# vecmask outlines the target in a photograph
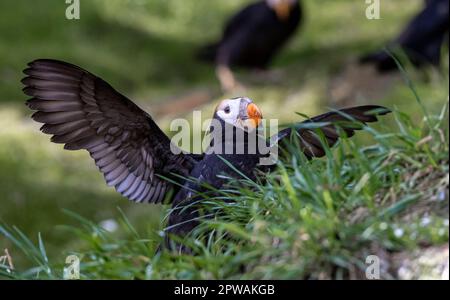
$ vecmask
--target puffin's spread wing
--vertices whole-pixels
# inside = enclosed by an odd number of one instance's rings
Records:
[[[27,103],[28,107],[37,111],[31,117],[36,121],[45,124],[40,128],[44,133],[52,135],[51,142],[66,144],[63,148],[71,150],[86,149],[104,175],[106,182],[124,196],[136,202],[150,202],[157,203],[163,200],[170,184],[155,175],[158,174],[168,176],[173,172],[186,175],[193,166],[194,162],[188,155],[181,154],[175,155],[170,150],[170,140],[155,123],[150,116],[131,101],[116,91],[106,82],[81,68],[64,62],[53,60],[37,60],[30,63],[24,72],[27,76],[21,81],[25,84],[24,93],[32,97]]]
[[[320,129],[329,147],[331,147],[339,140],[339,128],[346,132],[347,137],[353,136],[356,130],[362,129],[363,124],[377,121],[377,115],[385,115],[391,111],[383,106],[369,105],[366,106],[361,106],[348,108],[326,113],[312,118],[288,128],[280,131],[271,141],[279,142],[288,140],[293,134],[292,130],[294,129],[299,141],[301,149],[308,158],[317,157],[321,157],[325,155],[325,151],[320,137],[316,132]]]

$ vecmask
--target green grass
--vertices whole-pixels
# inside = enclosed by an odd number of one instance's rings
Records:
[[[237,180],[230,179],[230,184],[204,203],[207,210],[224,212],[212,219],[204,219],[200,227],[180,241],[193,250],[193,255],[182,255],[166,251],[156,252],[162,238],[156,234],[143,236],[138,233],[124,214],[118,219],[127,237],[118,239],[91,221],[70,212],[66,213],[78,221],[79,225],[66,227],[67,232],[77,237],[87,245],[74,254],[80,256],[82,278],[165,279],[286,279],[363,278],[366,257],[383,251],[391,254],[417,249],[421,247],[448,243],[448,131],[446,127],[448,108],[446,104],[440,115],[432,116],[418,124],[401,112],[393,112],[398,127],[377,130],[368,127],[364,130],[376,140],[375,144],[363,147],[345,137],[334,152],[328,149],[326,158],[309,161],[298,151],[287,151],[287,159],[279,163],[277,171],[270,174],[264,182],[253,182],[244,178]],[[43,242],[39,239],[39,245],[34,245],[18,229],[1,226],[0,231],[35,263],[35,267],[24,272],[2,270],[5,276],[16,278],[62,278],[63,266],[47,258]],[[382,273],[383,278],[396,278],[396,273]],[[223,199],[236,199],[231,203],[224,203]]]
[[[38,125],[30,120],[20,82],[25,64],[33,59],[46,57],[66,60],[78,64],[99,75],[151,113],[160,105],[196,90],[208,90],[212,95],[207,103],[195,108],[202,110],[204,118],[208,118],[219,99],[233,95],[221,95],[212,67],[191,59],[196,47],[214,39],[228,16],[249,0],[222,1],[118,1],[104,0],[82,1],[81,20],[69,21],[64,18],[64,1],[46,0],[38,2],[5,0],[0,2],[0,193],[0,221],[17,237],[15,226],[37,247],[24,246],[34,259],[20,250],[23,238],[8,238],[0,234],[0,257],[4,248],[8,248],[17,269],[14,277],[37,277],[37,272],[24,272],[40,265],[45,267],[39,273],[39,278],[51,277],[44,269],[50,267],[54,278],[61,277],[64,258],[73,251],[82,257],[82,275],[87,278],[192,278],[307,278],[352,277],[369,251],[375,248],[404,252],[448,243],[448,150],[448,133],[442,141],[437,131],[426,126],[423,111],[410,87],[400,79],[392,80],[393,86],[376,92],[376,96],[360,96],[353,104],[381,104],[397,111],[396,117],[388,116],[373,129],[339,145],[330,158],[307,162],[298,157],[284,161],[282,167],[264,184],[237,192],[239,206],[223,207],[231,219],[217,219],[213,226],[217,232],[229,232],[236,240],[213,238],[206,248],[199,247],[197,257],[154,254],[167,207],[132,204],[106,186],[87,153],[63,151],[60,145],[51,144],[48,137],[38,132]],[[300,120],[297,112],[313,115],[345,104],[333,102],[328,89],[330,82],[358,55],[381,47],[396,34],[423,2],[400,0],[382,3],[382,20],[367,21],[364,16],[364,2],[340,0],[305,0],[306,18],[303,28],[276,59],[273,67],[282,74],[275,82],[256,80],[252,73],[238,71],[238,77],[247,87],[245,94],[254,99],[267,118],[279,118],[281,123]],[[423,104],[430,116],[438,116],[448,99],[448,55],[441,68],[417,72],[406,63],[406,69]],[[98,228],[102,220],[118,220],[121,225],[115,233],[107,233]],[[173,116],[156,115],[157,121],[166,131]],[[40,232],[49,262],[43,259],[38,237]],[[423,217],[431,217],[432,223],[425,227],[419,226]],[[177,111],[177,115],[191,117],[190,109]],[[393,233],[399,227],[405,232],[399,239]],[[83,217],[83,221],[65,213],[64,209]],[[418,142],[429,135],[433,138],[425,143]],[[441,194],[443,186],[445,201],[437,201]],[[120,211],[124,214],[134,230],[127,225]],[[448,124],[441,124],[439,128],[447,132]],[[290,183],[292,190],[283,188]]]

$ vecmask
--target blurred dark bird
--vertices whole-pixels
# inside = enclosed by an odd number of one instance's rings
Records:
[[[216,72],[221,85],[224,90],[231,90],[236,87],[237,83],[233,74],[229,68],[235,66],[252,69],[266,69],[276,54],[294,33],[301,22],[302,12],[299,0],[265,0],[251,4],[240,11],[229,20],[226,25],[221,40],[215,43],[206,46],[200,49],[198,53],[198,58],[205,61],[212,62],[216,65]]]
[[[411,21],[398,38],[393,41],[388,47],[392,49],[399,47],[405,52],[411,62],[417,67],[421,67],[427,65],[433,65],[437,66],[440,64],[442,47],[446,40],[448,45],[449,19],[449,0],[426,0],[425,8]],[[362,57],[360,60],[361,63],[370,63],[375,65],[380,72],[386,72],[398,69],[395,60],[385,51],[378,51]]]
[[[240,179],[239,172],[254,180],[258,171],[269,172],[275,165],[260,165],[260,160],[267,155],[258,149],[250,151],[251,135],[261,138],[256,134],[261,126],[262,113],[250,99],[244,97],[222,100],[215,110],[213,118],[220,126],[211,130],[212,140],[210,148],[201,155],[183,152],[166,136],[149,115],[130,100],[112,88],[107,82],[75,65],[55,60],[40,59],[29,63],[24,72],[27,76],[23,80],[25,94],[32,97],[26,103],[29,108],[36,111],[32,116],[34,120],[44,124],[40,131],[52,135],[51,142],[64,144],[64,148],[70,150],[86,149],[104,176],[107,184],[129,199],[139,203],[173,203],[168,222],[166,243],[168,247],[182,251],[187,249],[170,241],[171,235],[183,236],[192,231],[199,223],[201,206],[205,193],[211,192],[204,184],[219,189],[229,181],[223,175]],[[347,136],[351,136],[366,123],[378,121],[376,116],[390,112],[386,108],[369,105],[349,108],[320,115],[281,131],[269,140],[263,140],[265,144],[271,146],[280,141],[289,141],[292,135],[298,137],[300,150],[309,158],[325,156],[324,144],[332,146],[339,140],[338,127],[344,130]],[[326,139],[322,141],[311,126],[302,127],[297,125],[317,122]],[[231,135],[224,134],[224,130],[233,130]],[[224,147],[231,147],[231,151],[224,153]],[[241,133],[244,139],[238,141],[237,135]]]

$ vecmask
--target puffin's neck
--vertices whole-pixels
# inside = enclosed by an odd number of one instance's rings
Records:
[[[210,132],[210,136],[211,140],[209,150],[210,154],[212,152],[218,154],[244,154],[249,153],[251,148],[249,145],[256,144],[257,148],[256,135],[256,131],[249,133],[240,128],[228,123],[217,117],[213,119],[218,126],[211,125]]]
[[[288,1],[266,0],[266,3],[269,7],[271,9],[274,11],[277,17],[280,21],[285,22],[289,19],[291,12],[291,11],[295,4],[295,1]]]

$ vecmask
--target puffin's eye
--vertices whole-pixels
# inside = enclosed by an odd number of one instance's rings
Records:
[[[227,114],[231,113],[229,112],[231,111],[229,106],[227,106],[226,108],[225,106],[224,112]]]

